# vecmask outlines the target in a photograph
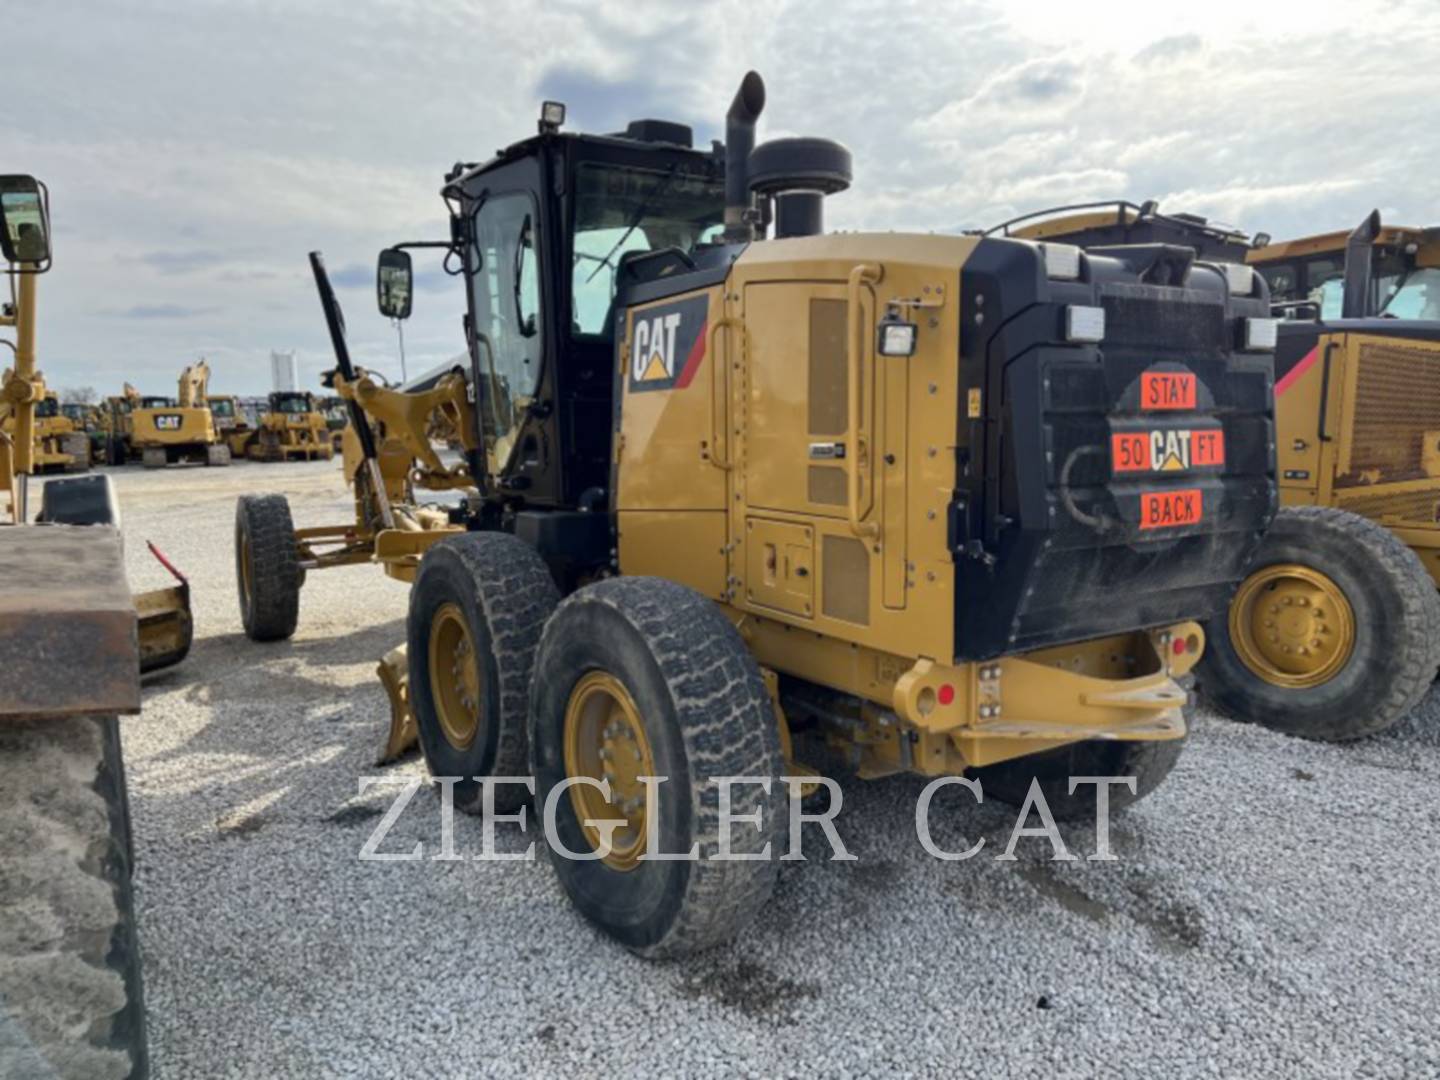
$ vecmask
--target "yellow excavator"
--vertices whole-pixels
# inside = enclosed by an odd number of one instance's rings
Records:
[[[35,411],[49,394],[36,360],[38,280],[51,267],[48,191],[30,175],[0,175],[0,243],[9,300],[0,303],[0,328],[13,330],[14,365],[0,377],[0,580],[0,814],[5,842],[0,858],[7,879],[28,883],[26,918],[0,921],[0,1001],[4,1001],[6,1055],[15,1075],[146,1076],[148,1061],[141,967],[131,880],[134,857],[118,716],[140,712],[140,674],[181,660],[190,645],[191,625],[187,585],[133,597],[127,583],[118,512],[109,476],[103,475],[51,479],[42,488],[38,515],[31,516],[29,481],[35,466]]]
[[[174,399],[145,397],[129,414],[131,452],[138,450],[145,468],[159,468],[170,464],[197,461],[213,466],[230,465],[231,449],[215,425],[207,399],[209,364],[202,358],[198,363],[184,367],[178,381],[178,396]]]

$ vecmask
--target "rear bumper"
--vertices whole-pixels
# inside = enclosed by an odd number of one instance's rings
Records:
[[[897,717],[916,730],[921,771],[945,771],[924,765],[954,766],[951,756],[956,752],[967,766],[981,766],[1076,741],[1098,739],[1154,741],[1182,738],[1187,732],[1183,712],[1188,692],[1176,681],[1187,675],[1203,651],[1205,634],[1197,623],[1186,622],[1142,632],[1108,637],[990,661],[951,666],[920,660],[896,683],[893,704]]]

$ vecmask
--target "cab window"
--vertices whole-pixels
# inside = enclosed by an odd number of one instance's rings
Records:
[[[614,295],[617,268],[628,253],[672,248],[689,253],[699,244],[715,241],[723,225],[724,201],[723,180],[674,169],[656,170],[587,163],[578,168],[572,263],[571,320],[574,334],[603,336],[609,333],[608,316]]]
[[[523,192],[489,196],[481,205],[475,216],[471,287],[479,369],[487,383],[485,421],[495,435],[511,432],[519,425],[523,412],[538,386],[542,355],[542,327],[536,208],[530,196]]]

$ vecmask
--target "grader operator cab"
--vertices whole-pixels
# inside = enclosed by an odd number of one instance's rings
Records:
[[[147,468],[160,468],[170,464],[198,461],[214,466],[229,465],[231,460],[230,447],[215,424],[207,400],[209,369],[204,359],[183,369],[178,381],[178,396],[174,398],[143,397],[129,415],[130,439],[133,448],[139,451],[142,463]]]
[[[1409,713],[1432,683],[1440,657],[1440,403],[1440,323],[1426,306],[1440,286],[1440,239],[1433,230],[1385,229],[1374,212],[1353,231],[1276,244],[1188,214],[1161,214],[1153,202],[1058,208],[997,227],[1013,236],[1060,238],[1099,250],[1140,237],[1180,246],[1237,268],[1252,266],[1270,284],[1278,322],[1275,358],[1276,442],[1282,509],[1225,618],[1207,626],[1211,646],[1197,672],[1201,690],[1228,713],[1294,734],[1337,741],[1384,731]]]
[[[474,402],[462,419],[467,493],[414,568],[407,629],[407,689],[422,751],[434,775],[454,777],[461,806],[490,809],[477,777],[533,774],[536,805],[554,814],[559,840],[588,859],[553,858],[571,900],[605,931],[645,956],[679,954],[723,939],[750,918],[772,889],[789,777],[815,786],[818,746],[864,776],[973,774],[989,796],[1022,804],[1034,781],[1056,813],[1089,813],[1096,804],[1069,776],[1131,776],[1116,802],[1142,797],[1171,769],[1185,732],[1183,680],[1205,648],[1199,621],[1223,608],[1274,509],[1270,355],[1252,342],[1269,310],[1264,284],[1158,246],[1091,255],[1074,246],[961,236],[822,233],[823,199],[849,186],[850,154],[836,143],[806,137],[753,143],[765,87],[751,72],[730,107],[724,150],[694,150],[689,127],[650,119],[603,137],[562,132],[563,109],[547,103],[538,134],[445,178],[453,235],[435,245],[468,283],[469,376],[446,402]],[[251,606],[262,605],[258,540],[297,589],[298,545],[242,502],[238,531],[250,543]],[[407,243],[380,255],[381,312],[403,318],[412,297]],[[355,385],[339,309],[318,256],[311,256],[338,362],[337,389]],[[382,518],[388,493],[362,394],[347,395]],[[727,848],[756,861],[716,860],[723,804],[744,819]],[[718,796],[716,777],[764,777]],[[501,805],[529,798],[524,786],[497,791]],[[697,845],[698,861],[658,858]]]
[[[35,411],[49,394],[36,363],[38,278],[50,268],[48,191],[30,175],[0,175],[0,251],[5,263],[8,302],[0,304],[0,327],[13,331],[13,363],[0,384],[0,547],[0,791],[0,817],[6,842],[0,854],[10,899],[24,897],[20,916],[0,928],[0,994],[5,1016],[4,1042],[16,1075],[39,1075],[134,1076],[148,1076],[145,1018],[131,879],[133,849],[117,715],[140,710],[140,672],[180,660],[189,644],[188,587],[132,596],[127,585],[117,509],[108,475],[50,479],[42,489],[38,517],[31,519],[29,481],[35,465]]]

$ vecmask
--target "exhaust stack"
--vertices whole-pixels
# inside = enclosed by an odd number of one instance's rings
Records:
[[[765,85],[760,75],[752,70],[745,75],[727,113],[725,152],[725,192],[726,196],[724,241],[728,243],[745,243],[754,239],[753,226],[747,217],[752,205],[748,182],[747,163],[755,141],[755,125],[765,105]]]
[[[1363,318],[1369,316],[1373,254],[1373,246],[1382,228],[1380,214],[1376,208],[1355,229],[1346,240],[1342,309],[1341,318]]]

